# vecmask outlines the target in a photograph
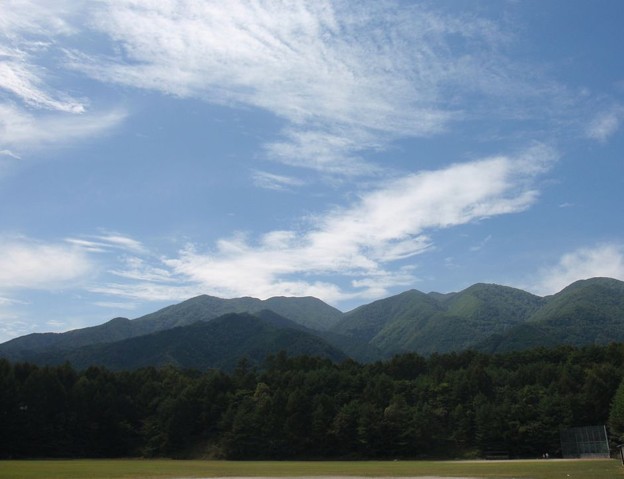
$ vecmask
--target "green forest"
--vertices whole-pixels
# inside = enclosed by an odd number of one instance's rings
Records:
[[[215,370],[203,372],[165,367],[116,372],[93,366],[79,372],[69,365],[44,366],[0,360],[0,458],[67,457],[203,457],[237,459],[371,459],[483,457],[493,450],[502,451],[510,457],[540,457],[547,451],[552,458],[560,454],[559,431],[566,427],[607,424],[614,444],[624,431],[624,344],[616,343],[604,346],[542,348],[528,351],[490,355],[472,351],[424,356],[413,354],[398,355],[389,360],[364,365],[351,360],[338,363],[310,356],[288,357],[284,352],[268,357],[262,367],[252,368],[244,358],[231,373]]]

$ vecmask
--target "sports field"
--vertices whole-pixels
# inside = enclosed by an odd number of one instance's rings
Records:
[[[344,461],[326,462],[218,461],[138,460],[62,460],[0,461],[0,479],[165,479],[198,478],[234,478],[253,477],[257,478],[314,477],[336,478],[348,476],[352,478],[378,478],[399,477],[422,478],[479,478],[576,479],[624,479],[624,468],[617,460],[546,460],[524,461],[370,461],[348,462]]]

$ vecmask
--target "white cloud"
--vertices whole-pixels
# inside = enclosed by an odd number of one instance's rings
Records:
[[[33,114],[12,104],[0,104],[0,148],[18,152],[34,150],[43,148],[63,146],[79,140],[88,139],[109,131],[121,123],[125,117],[125,113],[120,111],[111,111],[103,113],[91,113],[79,115],[71,115],[64,113]]]
[[[8,150],[4,149],[6,150],[0,150],[0,156],[5,156],[10,157],[14,159],[21,160],[21,157],[12,152],[13,151]]]
[[[180,0],[104,0],[93,2],[13,0],[0,22],[0,34],[7,42],[0,52],[0,87],[10,91],[30,107],[73,113],[85,112],[87,101],[55,89],[47,69],[41,63],[41,51],[47,52],[46,59],[64,57],[57,67],[76,69],[97,79],[221,104],[264,109],[286,121],[280,139],[267,141],[263,148],[271,160],[338,175],[378,174],[380,168],[363,159],[361,153],[385,149],[396,138],[427,137],[446,131],[454,122],[468,118],[526,118],[530,108],[541,119],[559,87],[539,80],[527,67],[508,60],[503,51],[512,36],[494,22],[474,15],[442,13],[430,7],[386,2],[360,2],[357,6],[343,1],[289,2],[232,0],[228,2]],[[35,118],[24,110],[12,110],[19,114],[16,123],[0,125],[6,146],[33,134],[33,145],[47,146],[53,143],[45,131],[56,133],[57,142],[81,136],[81,124],[95,127],[113,119],[110,114],[91,115],[74,122],[63,117]],[[101,40],[108,36],[110,43],[94,42],[69,46],[63,41],[71,36],[96,35]],[[278,183],[265,177],[257,180],[276,189]],[[113,54],[103,56],[101,47]]]
[[[554,294],[575,281],[595,277],[607,277],[624,280],[624,247],[620,244],[611,243],[598,245],[593,247],[581,248],[563,255],[556,265],[541,272],[541,278],[532,289],[542,295]]]
[[[174,274],[192,284],[200,284],[205,291],[222,296],[252,295],[262,297],[277,295],[304,295],[316,290],[324,300],[335,301],[360,296],[380,295],[388,284],[404,285],[411,273],[405,271],[395,276],[387,270],[389,263],[423,253],[432,246],[431,234],[439,229],[452,227],[492,216],[523,211],[535,202],[538,193],[531,187],[531,178],[540,172],[553,153],[542,147],[537,147],[515,157],[493,157],[470,163],[453,165],[441,170],[424,172],[389,181],[375,190],[361,195],[360,199],[349,207],[332,210],[325,215],[307,219],[310,225],[307,231],[276,231],[268,233],[254,243],[243,234],[218,241],[214,250],[206,255],[189,246],[177,256],[163,261]],[[348,291],[338,287],[341,278],[352,278],[355,290]],[[303,279],[292,280],[293,275],[303,275]],[[332,281],[323,279],[333,275]]]
[[[83,16],[86,5],[68,0],[41,1],[21,0],[6,0],[3,5],[0,21],[0,93],[5,92],[0,98],[0,148],[16,157],[22,156],[20,152],[65,145],[80,139],[89,138],[105,132],[123,120],[125,114],[120,111],[95,112],[87,113],[88,100],[75,98],[68,92],[53,86],[58,83],[63,74],[56,60],[61,57],[65,38],[80,32],[84,26]]]
[[[56,98],[45,91],[45,87],[39,73],[35,71],[35,67],[26,63],[25,53],[21,52],[11,52],[0,48],[0,89],[4,89],[14,94],[21,99],[27,104],[31,106],[43,108],[70,113],[83,113],[85,110],[85,105],[63,94],[55,94]],[[6,57],[13,57],[9,61]]]
[[[599,114],[591,121],[587,127],[586,133],[588,137],[602,143],[606,142],[608,138],[615,134],[620,127],[621,120],[624,115],[624,108],[620,107],[613,107],[606,111],[604,111]]]
[[[39,242],[24,238],[0,238],[0,290],[8,290],[18,288],[49,289],[59,289],[77,280],[85,278],[93,269],[93,264],[85,253],[77,248],[62,244],[51,244]]]
[[[68,35],[76,31],[72,25],[73,19],[79,12],[81,7],[71,0],[3,0],[3,11],[0,17],[0,34],[11,40],[17,40],[22,34],[35,35],[47,38],[53,35]]]
[[[118,234],[110,233],[111,234],[101,235],[96,237],[98,239],[118,248],[135,252],[141,252],[145,250],[145,249],[141,242],[127,236],[122,235]]]
[[[0,243],[0,289],[25,288],[57,289],[64,286],[72,286],[102,295],[148,301],[180,300],[203,293],[226,297],[250,295],[263,298],[278,295],[301,296],[312,295],[334,303],[350,299],[381,297],[392,287],[409,285],[417,280],[412,268],[403,268],[397,262],[426,252],[434,246],[436,231],[484,219],[493,216],[521,212],[536,202],[537,192],[533,186],[534,179],[546,169],[556,153],[543,146],[537,145],[514,156],[497,156],[384,181],[346,206],[301,219],[303,226],[296,230],[274,230],[255,238],[242,234],[220,239],[210,252],[200,251],[190,245],[174,255],[160,257],[138,241],[126,235],[111,232],[66,239],[61,243],[44,243],[22,238],[5,238]]]
[[[155,282],[170,283],[176,280],[167,269],[155,267],[147,263],[142,259],[137,257],[130,257],[123,260],[123,265],[121,268],[108,271],[112,274],[124,278],[147,282]]]
[[[136,253],[146,252],[146,250],[142,243],[130,237],[116,233],[109,233],[102,235],[92,235],[81,238],[66,238],[65,241],[73,245],[81,247],[90,252],[104,252],[109,251],[112,249],[119,249]]]
[[[14,298],[4,297],[0,296],[0,307],[5,306],[17,304],[28,304],[25,302]]]
[[[255,171],[253,174],[253,182],[257,187],[271,190],[280,191],[288,190],[292,187],[302,186],[304,182],[296,178],[288,176],[275,174],[262,171]]]
[[[544,88],[532,88],[533,80],[520,67],[514,67],[497,50],[510,38],[492,22],[467,15],[453,17],[417,6],[401,6],[394,3],[360,2],[355,9],[349,2],[318,1],[314,2],[237,1],[147,0],[107,0],[92,10],[90,27],[109,36],[120,53],[109,58],[74,50],[68,54],[68,65],[102,81],[119,83],[183,97],[196,97],[219,104],[250,106],[264,109],[287,121],[282,140],[269,142],[265,148],[271,158],[292,165],[343,174],[361,174],[370,168],[357,156],[360,151],[386,147],[388,142],[403,137],[428,137],[445,131],[452,122],[464,117],[463,99],[478,97],[487,117],[501,113],[503,104],[526,105],[528,97],[545,96]]]

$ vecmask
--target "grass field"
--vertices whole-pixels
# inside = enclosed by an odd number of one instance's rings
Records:
[[[238,462],[220,461],[135,460],[35,460],[31,461],[0,461],[0,479],[136,479],[197,478],[249,476],[279,477],[316,476],[412,477],[425,476],[487,478],[576,479],[624,479],[624,468],[617,460],[582,460],[500,461],[469,462],[455,461],[398,461],[392,462],[372,461],[350,462],[298,462],[244,461]]]

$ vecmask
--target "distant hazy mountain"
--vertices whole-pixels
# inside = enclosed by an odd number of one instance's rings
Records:
[[[15,360],[26,360],[35,352],[58,350],[103,343],[107,343],[140,336],[155,332],[192,324],[198,321],[208,321],[229,313],[257,312],[268,309],[308,328],[322,331],[327,330],[342,318],[342,312],[315,298],[309,297],[275,297],[264,301],[254,298],[224,299],[202,295],[162,309],[133,320],[125,318],[116,318],[101,325],[60,333],[34,333],[0,344],[0,355]]]
[[[247,313],[230,313],[208,322],[202,321],[116,342],[97,344],[64,350],[58,350],[33,355],[30,360],[42,364],[58,364],[68,361],[76,368],[82,369],[92,365],[99,365],[114,370],[126,370],[149,366],[173,365],[180,368],[205,370],[211,368],[232,370],[241,358],[246,357],[252,365],[260,363],[269,355],[284,351],[290,356],[303,355],[326,357],[334,361],[341,361],[347,358],[345,354],[317,336],[305,331],[297,324],[270,311],[263,311],[254,315]]]
[[[138,329],[149,332],[167,329],[172,327],[188,325],[200,320],[205,321],[230,313],[257,312],[264,310],[270,310],[297,323],[309,328],[321,331],[328,330],[340,320],[343,313],[314,297],[275,297],[264,300],[248,297],[229,299],[223,299],[206,295],[202,295],[177,304],[164,308],[156,312],[144,316],[133,321]]]
[[[315,298],[274,298],[264,301],[253,298],[222,299],[209,296],[199,296],[134,320],[116,318],[101,325],[63,333],[32,334],[0,344],[0,358],[45,362],[68,360],[82,366],[97,358],[113,368],[171,363],[186,367],[191,364],[203,367],[229,366],[243,354],[256,358],[282,344],[287,351],[324,351],[327,357],[351,357],[359,361],[372,361],[403,352],[426,354],[475,349],[488,352],[499,352],[562,344],[578,345],[624,341],[624,282],[607,278],[595,278],[574,283],[555,295],[542,298],[518,289],[492,284],[476,284],[460,292],[446,294],[421,292],[412,290],[359,307],[345,314]],[[243,336],[250,338],[258,334],[258,344],[249,338],[238,344]]]

